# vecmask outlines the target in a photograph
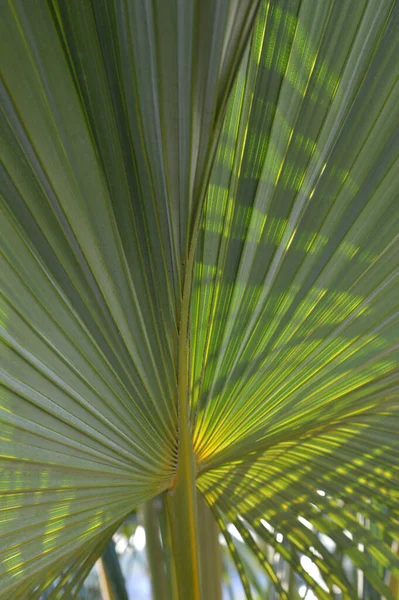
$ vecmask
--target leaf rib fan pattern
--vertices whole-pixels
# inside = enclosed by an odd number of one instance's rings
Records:
[[[391,597],[380,574],[391,567],[397,574],[398,560],[390,548],[398,536],[399,290],[399,63],[399,3],[264,2],[261,9],[252,40],[237,77],[228,108],[206,198],[197,252],[193,293],[192,345],[193,432],[200,476],[198,484],[222,526],[234,523],[242,541],[226,538],[227,544],[238,544],[236,560],[242,560],[240,573],[248,598],[256,587],[239,548],[251,546],[260,566],[268,559],[266,544],[287,560],[319,598],[333,598],[332,585],[338,586],[348,599],[359,596],[337,557],[347,555],[382,596]],[[303,566],[304,555],[318,567],[324,585],[308,576]],[[278,598],[284,598],[277,575],[270,564]],[[320,534],[330,538],[334,553],[320,542]]]
[[[73,596],[72,565],[90,566],[90,551],[96,557],[120,522],[139,504],[170,487],[175,471],[177,440],[177,326],[190,233],[199,214],[200,184],[206,175],[208,154],[214,148],[237,65],[253,24],[257,2],[175,2],[108,1],[32,2],[13,0],[0,5],[1,105],[0,140],[1,170],[1,439],[0,598],[33,598],[61,573],[67,578]]]
[[[399,577],[399,561],[394,549],[399,537],[398,505],[399,455],[399,1],[220,0],[38,0],[6,0],[0,3],[0,395],[0,599],[73,598],[115,530],[136,506],[175,486],[179,452],[181,401],[189,402],[187,436],[194,449],[197,488],[209,505],[238,572],[247,598],[263,597],[264,587],[247,556],[254,558],[279,598],[292,599],[280,560],[320,599],[359,597],[347,563],[363,571],[369,588],[391,600],[390,579]],[[179,398],[182,315],[188,313],[187,329],[188,398]],[[307,568],[310,560],[319,575],[315,578]]]

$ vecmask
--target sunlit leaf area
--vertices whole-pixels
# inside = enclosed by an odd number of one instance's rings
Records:
[[[399,600],[399,0],[0,0],[0,396],[0,600]]]

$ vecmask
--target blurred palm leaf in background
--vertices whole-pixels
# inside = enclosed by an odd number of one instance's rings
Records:
[[[345,559],[365,574],[369,597],[394,598],[399,570],[395,547],[398,536],[398,453],[399,95],[399,4],[396,0],[327,2],[316,0],[95,0],[5,0],[0,3],[1,109],[1,441],[0,598],[29,598],[73,598],[112,535],[133,508],[167,491],[171,542],[163,535],[164,566],[170,598],[200,598],[196,561],[199,522],[218,523],[249,599],[261,594],[247,555],[254,556],[280,598],[295,598],[269,550],[279,555],[319,598],[358,598],[360,589],[344,567]],[[304,569],[304,556],[317,565],[322,579],[320,584]],[[205,504],[196,511],[194,479]],[[332,552],[320,541],[324,535],[335,545]]]

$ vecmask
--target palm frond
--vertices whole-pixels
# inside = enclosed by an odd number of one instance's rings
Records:
[[[5,596],[31,597],[37,583],[67,568],[82,547],[99,547],[133,507],[169,487],[174,476],[177,439],[176,359],[177,327],[184,263],[200,194],[194,193],[208,170],[208,149],[215,145],[232,79],[255,14],[256,2],[230,2],[215,7],[213,2],[108,2],[26,2],[17,0],[1,4],[0,39],[2,63],[0,144],[1,148],[2,332],[1,368],[2,394],[2,507],[0,587]]]
[[[257,584],[246,556],[251,551],[281,597],[288,591],[267,550],[271,546],[320,597],[331,597],[333,584],[351,599],[358,594],[340,559],[344,556],[365,573],[371,588],[390,599],[384,572],[399,576],[398,558],[390,548],[398,536],[398,353],[399,5],[395,0],[344,2],[308,0],[167,0],[83,0],[36,2],[10,0],[0,5],[1,107],[0,125],[1,281],[1,396],[0,597],[37,598],[47,590],[49,597],[72,597],[113,533],[133,507],[174,486],[179,443],[178,357],[183,286],[190,292],[189,362],[191,427],[200,490],[211,507],[230,548],[249,598]],[[304,568],[303,556],[317,565],[323,582],[315,581]],[[231,524],[246,543],[245,555],[228,531]],[[326,548],[328,538],[337,551]]]
[[[199,487],[221,519],[235,524],[249,542],[250,530],[272,545],[298,569],[301,554],[307,554],[327,578],[351,598],[356,593],[335,560],[318,541],[317,531],[329,536],[370,578],[372,585],[382,594],[389,594],[380,577],[373,577],[373,558],[384,568],[397,572],[398,562],[390,550],[390,540],[397,539],[398,473],[398,240],[399,139],[398,30],[399,7],[397,3],[323,3],[311,2],[263,3],[246,58],[238,74],[225,121],[205,205],[197,254],[192,313],[192,377],[195,449],[199,465]],[[357,513],[367,516],[389,536],[384,541],[358,523]],[[293,551],[289,552],[262,526],[262,519],[288,540]],[[367,553],[358,550],[359,543],[367,546]]]

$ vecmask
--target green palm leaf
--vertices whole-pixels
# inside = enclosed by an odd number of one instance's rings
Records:
[[[394,0],[375,2],[261,1],[251,1],[123,0],[27,2],[11,0],[0,5],[1,105],[0,137],[1,169],[1,444],[0,597],[37,598],[51,585],[50,597],[72,597],[111,536],[132,508],[166,490],[175,490],[171,516],[196,492],[183,490],[193,473],[224,534],[250,598],[252,574],[246,557],[229,532],[232,523],[282,598],[288,592],[266,549],[271,545],[321,598],[331,597],[334,584],[350,599],[358,594],[337,556],[344,555],[365,573],[372,588],[389,598],[383,570],[399,575],[398,560],[389,548],[398,536],[398,310],[399,4]],[[196,538],[195,526],[175,550],[176,560],[193,561],[184,546]],[[317,564],[324,582],[317,584],[304,567],[304,555]],[[323,535],[332,539],[337,552],[329,552],[321,541]],[[195,567],[180,588],[195,579]]]
[[[261,524],[263,519],[286,537],[297,552],[306,553],[350,598],[355,594],[324,547],[316,558],[309,550],[318,540],[297,517],[326,534],[368,574],[373,556],[386,568],[399,566],[384,542],[357,524],[356,512],[367,515],[394,539],[397,535],[398,473],[397,469],[398,301],[398,64],[397,5],[362,6],[302,3],[295,10],[264,4],[248,55],[239,73],[224,126],[204,210],[193,291],[192,382],[195,413],[195,447],[200,471],[199,486],[222,519],[235,522],[236,514],[279,551],[283,549]],[[383,594],[385,585],[376,578],[372,583]],[[367,556],[356,547],[367,539]],[[342,532],[345,528],[354,534],[353,543]],[[286,555],[298,565],[299,557]],[[331,597],[319,590],[318,597]]]

